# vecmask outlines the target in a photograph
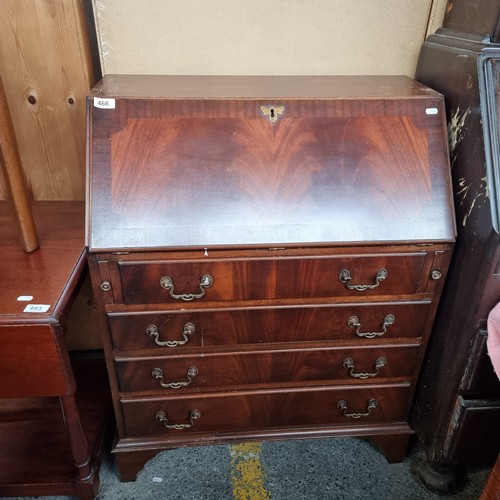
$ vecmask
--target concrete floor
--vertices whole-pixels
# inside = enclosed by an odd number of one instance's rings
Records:
[[[120,483],[112,458],[107,457],[101,469],[101,484],[98,499],[103,500],[231,500],[301,500],[306,499],[393,500],[421,500],[445,498],[449,500],[478,500],[490,470],[485,469],[469,471],[465,478],[463,488],[455,494],[443,497],[428,492],[414,475],[414,467],[423,457],[423,452],[417,444],[412,447],[406,460],[399,464],[388,464],[380,452],[367,441],[350,438],[337,438],[256,443],[244,445],[199,447],[179,449],[162,452],[146,464],[135,482]],[[72,497],[38,497],[38,499],[66,500]]]

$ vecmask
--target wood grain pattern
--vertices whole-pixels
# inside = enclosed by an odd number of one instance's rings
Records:
[[[275,304],[256,308],[247,307],[192,310],[171,310],[163,312],[112,313],[108,314],[113,346],[116,351],[147,350],[153,355],[152,351],[165,351],[166,355],[171,349],[156,344],[153,338],[146,334],[146,330],[149,325],[155,325],[158,330],[160,342],[182,340],[182,333],[187,323],[191,323],[195,329],[185,345],[176,347],[175,351],[184,351],[191,348],[255,344],[284,342],[353,341],[359,340],[362,345],[367,339],[356,336],[356,328],[349,327],[349,319],[353,316],[359,317],[360,333],[373,332],[383,332],[384,320],[388,314],[394,316],[394,324],[386,328],[387,332],[379,338],[387,339],[419,337],[428,315],[429,301],[408,303],[339,304],[280,306]]]
[[[157,87],[143,89],[156,96],[161,88],[166,96],[162,99],[121,97],[131,88],[129,77],[114,77],[105,87],[109,93],[99,90],[93,93],[117,100],[114,109],[98,109],[88,100],[90,139],[89,178],[92,194],[89,215],[89,246],[94,249],[158,248],[194,246],[265,245],[378,241],[445,240],[454,238],[453,223],[440,208],[450,202],[450,187],[442,175],[449,167],[442,129],[444,114],[441,97],[405,78],[363,79],[334,77],[291,79],[234,79],[229,77],[210,80],[208,89],[203,85],[204,79],[184,78],[189,99],[176,100],[179,80],[167,77],[153,80]],[[285,107],[283,115],[273,124],[261,113],[260,105]],[[299,88],[310,100],[296,97]],[[218,82],[221,86],[220,95],[213,90]],[[236,101],[235,95],[251,95]]]
[[[245,260],[235,259],[217,259],[173,261],[142,263],[127,262],[119,264],[121,287],[117,282],[116,287],[123,290],[124,304],[169,303],[180,302],[170,296],[169,292],[160,286],[161,277],[167,276],[172,279],[175,293],[199,293],[201,276],[208,274],[213,278],[213,284],[205,290],[205,296],[195,302],[300,298],[339,297],[371,297],[379,295],[396,295],[406,293],[414,294],[426,290],[420,285],[429,278],[423,274],[424,263],[432,255],[424,251],[406,254],[358,256],[345,255],[328,258],[287,256]],[[384,269],[388,270],[388,276],[376,288],[359,291],[348,289],[338,277],[343,269],[349,271],[354,285],[376,285],[378,270]]]
[[[2,79],[0,77],[0,167],[4,167],[5,176],[8,188],[9,197],[13,205],[18,223],[21,243],[25,251],[30,252],[35,250],[39,245],[37,231],[34,222],[30,204],[30,200],[26,188],[24,174],[20,158],[18,146],[9,110]]]
[[[30,188],[36,200],[82,200],[84,196],[85,178],[85,110],[84,97],[94,82],[93,72],[82,0],[4,0],[2,4],[2,14],[0,18],[0,68],[6,91],[23,163]]]
[[[411,431],[406,421],[454,240],[453,216],[441,97],[405,78],[308,78],[166,77],[114,76],[105,78],[89,98],[89,188],[87,222],[91,275],[102,320],[110,335],[103,335],[119,435],[114,447],[122,477],[131,481],[143,462],[156,452],[173,447],[271,438],[349,435],[374,436],[392,460],[402,460]],[[190,423],[191,410],[202,414]],[[170,429],[157,419],[157,413],[171,425]],[[353,371],[343,364],[352,357]],[[374,368],[382,356],[387,365]],[[374,374],[365,380],[352,375]],[[209,274],[209,287],[200,279]]]
[[[409,380],[413,374],[419,343],[405,346],[387,344],[376,347],[323,347],[301,349],[292,347],[272,350],[268,348],[257,351],[243,352],[205,352],[195,355],[179,355],[171,354],[162,358],[138,357],[131,360],[116,358],[116,366],[121,390],[125,392],[150,391],[188,394],[201,390],[209,392],[262,387],[271,388],[278,385],[286,385],[290,387],[309,384],[356,383],[364,380],[351,376],[351,369],[345,368],[343,364],[348,357],[353,360],[353,374],[374,374],[368,380],[377,382],[395,378]],[[162,369],[162,383],[183,382],[187,380],[187,371],[193,365],[199,373],[191,378],[191,382],[180,390],[173,388],[164,388],[159,384],[160,380],[152,376],[153,369]],[[378,369],[374,366],[379,358],[385,358],[385,365]]]
[[[0,221],[2,229],[0,240],[0,245],[2,256],[0,263],[2,282],[10,284],[0,288],[0,306],[2,323],[12,322],[18,323],[28,303],[16,300],[20,296],[33,296],[33,303],[49,305],[50,309],[46,313],[24,314],[24,322],[35,322],[39,319],[44,322],[58,311],[67,298],[63,292],[70,276],[77,280],[85,266],[84,231],[84,207],[82,202],[38,202],[34,204],[34,215],[38,230],[41,245],[39,249],[29,254],[25,253],[18,244],[17,228],[13,222],[13,215],[7,202],[0,202]]]
[[[409,220],[420,216],[423,207],[431,202],[431,183],[429,166],[425,160],[428,156],[428,145],[424,130],[418,130],[408,117],[366,117],[327,119],[318,117],[312,120],[287,118],[294,113],[291,102],[287,107],[287,116],[274,125],[261,117],[247,120],[229,119],[129,119],[125,129],[112,136],[112,165],[111,210],[127,227],[168,226],[172,239],[177,228],[181,228],[184,239],[190,227],[208,226],[213,232],[222,227],[265,225],[276,227],[295,225],[308,226],[312,224],[351,224],[354,232],[359,219],[370,219],[376,205],[378,216],[388,224],[392,223],[396,206],[402,217]],[[403,204],[399,199],[401,191],[406,193],[409,201]],[[420,158],[410,166],[406,165],[410,158]],[[412,176],[405,175],[410,167]]]
[[[177,397],[173,399],[161,398],[154,400],[124,399],[122,405],[127,423],[127,435],[132,436],[163,436],[164,441],[168,440],[169,434],[185,434],[209,432],[223,432],[228,429],[235,430],[250,430],[269,429],[275,427],[301,427],[327,425],[347,425],[352,426],[403,421],[406,417],[404,404],[408,394],[408,386],[404,384],[383,386],[336,388],[329,387],[259,392],[231,393],[210,393],[198,396]],[[164,411],[172,423],[187,423],[189,412],[194,409],[200,410],[201,416],[191,428],[175,431],[164,429],[163,424],[154,418],[158,411]],[[369,399],[377,399],[380,403],[367,418],[355,419],[343,416],[337,405],[340,400],[348,401],[348,412],[366,412]]]

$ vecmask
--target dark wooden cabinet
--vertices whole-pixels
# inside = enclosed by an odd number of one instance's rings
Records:
[[[455,235],[443,101],[440,95],[406,77],[159,77],[107,75],[88,98],[89,179],[87,229],[91,275],[105,334],[103,338],[119,431],[114,448],[122,479],[133,480],[143,463],[161,450],[175,447],[261,439],[358,435],[372,438],[392,461],[403,459],[411,432],[408,415],[420,367],[451,256]]]
[[[500,46],[491,43],[483,36],[443,28],[429,38],[421,49],[416,78],[445,95],[450,135],[453,183],[458,232],[456,247],[424,366],[422,379],[416,394],[412,423],[425,448],[432,468],[443,470],[443,483],[435,487],[445,489],[457,479],[448,469],[466,465],[492,465],[500,449],[500,435],[497,428],[500,417],[500,383],[494,373],[486,348],[486,320],[490,311],[500,299],[499,182],[499,139],[498,114],[500,79]],[[433,481],[423,470],[424,481]],[[430,477],[437,477],[433,470]]]
[[[447,6],[443,22],[443,27],[457,32],[481,35],[489,38],[490,42],[497,43],[500,41],[500,3],[496,0],[449,0]]]

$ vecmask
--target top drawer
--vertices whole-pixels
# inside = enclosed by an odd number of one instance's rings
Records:
[[[370,255],[345,255],[281,257],[272,258],[234,259],[159,260],[150,262],[124,261],[118,264],[123,304],[204,302],[219,301],[338,297],[357,297],[414,294],[425,291],[429,278],[431,254],[424,252]]]

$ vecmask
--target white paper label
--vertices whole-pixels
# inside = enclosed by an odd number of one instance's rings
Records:
[[[429,115],[437,115],[438,113],[438,109],[436,108],[426,108],[426,114]]]
[[[50,309],[50,305],[42,304],[29,304],[24,308],[24,312],[31,313],[42,313],[46,312]]]
[[[115,109],[115,99],[113,98],[102,98],[94,97],[94,107],[102,109]]]
[[[33,300],[33,296],[23,295],[18,297],[17,296],[17,301],[29,301]]]

